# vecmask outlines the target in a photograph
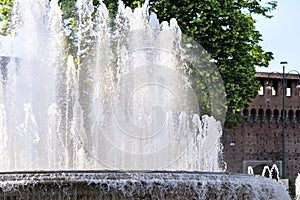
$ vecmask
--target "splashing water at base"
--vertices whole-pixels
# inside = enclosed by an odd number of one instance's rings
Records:
[[[221,173],[181,172],[167,171],[161,172],[157,171],[147,172],[128,172],[109,171],[75,172],[71,171],[57,172],[42,172],[10,174],[0,174],[0,194],[5,198],[14,199],[26,198],[27,199],[106,199],[182,199],[197,199],[201,200],[212,199],[248,199],[255,200],[259,199],[286,200],[290,199],[284,188],[278,183],[270,179],[263,177],[258,177],[247,175],[230,175]],[[1,194],[1,188],[4,193]]]

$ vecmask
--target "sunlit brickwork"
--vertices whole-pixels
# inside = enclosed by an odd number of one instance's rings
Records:
[[[298,74],[293,74],[287,75],[285,84],[286,88],[282,91],[282,77],[278,74],[272,74],[259,71],[256,75],[262,86],[258,96],[250,103],[248,107],[240,111],[244,118],[240,123],[240,125],[233,130],[224,129],[223,132],[222,142],[224,146],[224,158],[227,163],[227,171],[234,173],[247,173],[247,168],[250,164],[254,169],[255,173],[261,173],[263,166],[268,165],[277,164],[281,173],[282,170],[282,134],[283,106],[282,108],[283,91],[285,104],[286,120],[284,132],[285,150],[285,173],[287,178],[294,180],[300,171],[300,90],[296,88],[299,78]],[[268,80],[273,89],[267,89]]]

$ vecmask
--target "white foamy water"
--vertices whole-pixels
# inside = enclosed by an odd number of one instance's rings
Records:
[[[219,140],[222,133],[221,124],[212,117],[200,116],[197,96],[191,85],[190,75],[192,71],[185,60],[190,59],[192,64],[197,58],[186,55],[186,46],[181,45],[182,35],[175,19],[160,24],[155,14],[149,14],[147,4],[133,11],[120,2],[116,17],[113,24],[109,20],[107,7],[102,3],[95,9],[90,0],[77,0],[78,29],[72,34],[69,27],[63,27],[62,14],[58,6],[58,1],[37,0],[33,1],[15,0],[12,27],[12,34],[1,43],[0,51],[7,61],[7,71],[2,79],[0,106],[0,171],[27,170],[84,169],[158,170],[180,170],[219,171],[223,170],[220,164],[221,145]],[[67,51],[67,37],[73,38],[74,51]]]

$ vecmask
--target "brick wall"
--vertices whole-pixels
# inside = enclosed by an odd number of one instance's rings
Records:
[[[285,169],[286,177],[294,180],[300,171],[300,102],[299,89],[295,89],[299,79],[299,75],[293,75],[287,76],[284,97],[282,94],[282,78],[278,75],[263,73],[257,73],[257,78],[261,83],[263,88],[262,93],[249,104],[249,107],[241,111],[244,117],[239,126],[233,130],[224,129],[222,140],[224,147],[224,158],[227,163],[227,171],[234,173],[246,173],[247,165],[253,164],[257,174],[262,165],[271,165],[275,163],[282,173],[282,134],[283,106],[282,102],[283,96],[285,102],[286,122],[284,127]],[[268,83],[275,87],[276,92],[270,90],[266,89]]]

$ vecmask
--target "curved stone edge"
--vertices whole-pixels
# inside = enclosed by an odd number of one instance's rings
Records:
[[[237,174],[233,175],[222,173],[189,172],[167,171],[105,171],[34,171],[30,172],[4,172],[0,173],[0,198],[37,199],[84,199],[88,197],[94,199],[159,199],[256,199],[276,199],[281,200],[290,198],[284,187],[274,180],[259,176]]]

